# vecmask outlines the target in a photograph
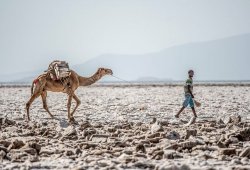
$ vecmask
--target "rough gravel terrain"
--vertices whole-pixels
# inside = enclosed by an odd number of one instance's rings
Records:
[[[129,87],[95,86],[79,88],[76,93],[82,102],[74,116],[78,124],[69,125],[67,121],[67,95],[60,93],[48,93],[48,102],[49,108],[56,119],[51,119],[42,106],[41,97],[32,104],[30,114],[32,121],[25,121],[25,104],[30,96],[30,88],[25,87],[13,88],[8,87],[0,88],[0,169],[119,169],[179,169],[183,170],[194,169],[250,169],[250,86],[207,86],[194,87],[197,100],[203,104],[197,110],[198,116],[196,123],[189,125],[188,123],[192,116],[191,109],[187,109],[177,121],[173,116],[180,108],[183,101],[183,86],[143,86]]]

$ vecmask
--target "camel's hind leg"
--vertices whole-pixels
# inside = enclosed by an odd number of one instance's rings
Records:
[[[51,118],[55,118],[54,117],[51,113],[48,108],[47,103],[46,96],[47,98],[47,92],[45,91],[44,90],[41,94],[43,104],[43,108],[48,112]]]
[[[73,120],[71,118],[70,109],[71,111],[70,107],[71,108],[72,99],[72,95],[70,94],[68,98],[67,108],[68,110],[68,117],[69,121]]]
[[[73,99],[76,101],[76,105],[74,109],[71,114],[71,118],[73,119],[73,114],[74,114],[76,110],[79,106],[81,103],[81,102],[78,97],[74,94],[73,93]]]
[[[37,92],[33,94],[30,99],[26,104],[26,108],[28,121],[30,121],[29,110],[32,103],[36,98],[40,96],[40,94],[41,93]]]

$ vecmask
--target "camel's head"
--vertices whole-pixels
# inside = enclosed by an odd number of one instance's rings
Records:
[[[113,73],[111,69],[103,68],[99,68],[98,70],[98,74],[100,74],[102,76],[109,75],[113,75]]]

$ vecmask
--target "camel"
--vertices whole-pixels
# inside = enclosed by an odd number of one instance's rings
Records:
[[[29,110],[32,103],[37,97],[41,96],[43,104],[43,108],[47,111],[51,118],[55,118],[54,117],[51,113],[48,108],[46,99],[47,95],[47,91],[58,92],[62,92],[68,94],[68,101],[67,106],[68,116],[69,122],[74,122],[74,118],[73,115],[81,103],[81,102],[74,92],[80,86],[88,86],[95,83],[96,82],[106,75],[112,75],[113,73],[111,69],[103,68],[99,68],[95,74],[90,77],[83,77],[78,75],[75,71],[71,70],[70,71],[70,76],[68,77],[67,84],[65,84],[58,80],[56,81],[51,79],[49,73],[45,73],[39,76],[33,81],[31,89],[31,97],[27,103],[26,104],[26,108],[28,121],[30,121]],[[76,100],[76,105],[72,112],[70,112],[71,108],[72,99]]]

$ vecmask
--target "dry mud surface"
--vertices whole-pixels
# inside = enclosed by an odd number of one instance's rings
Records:
[[[230,86],[208,86],[200,86],[195,88],[195,93],[202,106],[197,109],[198,117],[195,124],[187,125],[192,116],[191,110],[187,109],[178,120],[172,116],[180,109],[183,99],[183,88],[179,86],[152,87],[148,86],[136,87],[92,87],[80,87],[76,92],[82,102],[74,116],[78,124],[69,125],[67,121],[67,95],[60,93],[48,93],[48,102],[49,108],[56,119],[51,119],[42,106],[41,98],[36,99],[31,108],[31,122],[25,121],[25,115],[24,106],[30,96],[30,88],[0,88],[0,169],[121,169],[157,169],[161,170],[215,169],[250,169],[250,87]]]

